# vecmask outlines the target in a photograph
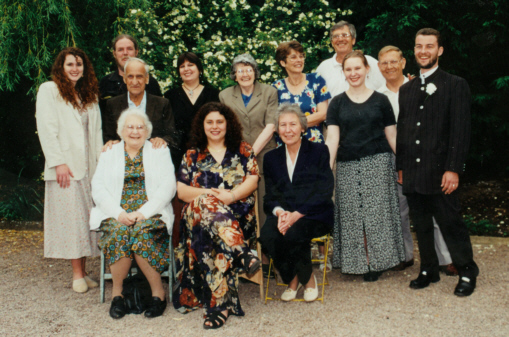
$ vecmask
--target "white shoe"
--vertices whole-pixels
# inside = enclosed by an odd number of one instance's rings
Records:
[[[84,278],[89,289],[90,288],[95,288],[99,286],[99,285],[96,281],[92,279],[88,276],[84,276]]]
[[[313,275],[315,283],[315,287],[313,288],[306,288],[304,291],[304,299],[306,302],[310,302],[315,301],[318,297],[318,285],[315,274]]]
[[[329,258],[327,261],[327,268],[326,272],[330,272],[332,270],[332,266]],[[322,271],[322,273],[325,267],[325,265],[322,261],[320,264],[320,271]],[[320,254],[318,257],[319,260],[324,260],[324,255]]]
[[[87,283],[84,278],[80,278],[82,279],[73,280],[73,290],[76,292],[80,293],[84,293],[88,291],[88,288]]]
[[[298,292],[302,285],[300,284],[299,283],[297,290],[293,290],[289,287],[285,290],[281,296],[281,300],[284,301],[291,301],[295,299]]]

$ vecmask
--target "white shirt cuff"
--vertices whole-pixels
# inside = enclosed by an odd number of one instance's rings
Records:
[[[281,207],[279,206],[275,206],[277,207],[274,207],[273,212],[272,210],[273,215],[277,217],[276,211],[277,212],[279,210],[283,211],[285,210]]]

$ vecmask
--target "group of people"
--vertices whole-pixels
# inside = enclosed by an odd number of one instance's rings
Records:
[[[175,255],[177,273],[173,296],[173,306],[182,313],[205,307],[204,329],[223,327],[229,315],[244,315],[238,295],[238,273],[254,274],[272,258],[279,275],[288,286],[280,298],[284,301],[294,300],[303,286],[305,302],[318,298],[317,281],[312,268],[310,242],[314,238],[333,233],[333,263],[320,268],[339,268],[343,274],[361,274],[366,282],[376,281],[385,270],[400,270],[413,265],[413,242],[410,231],[409,216],[417,234],[421,260],[419,276],[409,286],[417,290],[439,280],[440,267],[450,274],[460,274],[454,294],[467,297],[474,291],[479,270],[474,261],[469,236],[459,214],[457,191],[468,149],[470,133],[470,93],[466,81],[437,68],[443,49],[439,32],[428,27],[416,33],[415,58],[421,70],[419,77],[409,80],[403,74],[406,62],[399,47],[383,47],[377,60],[354,49],[356,34],[354,25],[342,20],[331,28],[331,42],[336,54],[322,62],[315,73],[304,73],[305,51],[298,41],[280,43],[274,57],[287,76],[271,85],[259,83],[260,73],[255,59],[247,53],[234,57],[229,77],[238,84],[220,91],[208,85],[200,57],[187,51],[176,60],[182,84],[162,94],[157,82],[149,73],[149,66],[138,57],[138,42],[129,35],[118,35],[111,47],[118,69],[98,82],[91,63],[84,51],[73,47],[63,49],[53,63],[52,80],[39,87],[36,110],[37,128],[45,158],[45,257],[71,259],[74,291],[81,293],[99,285],[86,274],[85,258],[102,253],[110,265],[113,283],[110,315],[117,320],[127,313],[122,290],[133,260],[149,282],[153,297],[144,315],[150,318],[162,315],[167,305],[160,274],[169,267],[169,234],[176,236]],[[264,256],[256,257],[249,248],[259,239]],[[257,222],[262,226],[259,238],[255,237]],[[254,210],[256,197],[260,200],[258,210]]]

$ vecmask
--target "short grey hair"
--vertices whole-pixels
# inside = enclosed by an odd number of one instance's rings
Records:
[[[148,76],[149,74],[149,65],[143,60],[139,58],[134,57],[130,57],[126,62],[124,66],[124,73],[126,73],[126,69],[127,69],[129,63],[132,62],[138,62],[142,64],[144,66],[146,75]]]
[[[231,66],[230,78],[233,80],[237,79],[236,78],[236,67],[239,63],[244,65],[248,65],[252,67],[255,74],[255,80],[259,78],[260,78],[260,72],[256,60],[248,53],[237,55],[234,59]]]
[[[297,116],[304,132],[307,130],[307,119],[306,117],[297,104],[286,103],[282,103],[278,108],[276,112],[275,119],[276,131],[278,131],[280,117],[285,114],[293,114]]]
[[[117,123],[117,133],[122,140],[123,140],[122,135],[122,131],[124,128],[127,117],[132,116],[136,116],[140,117],[143,121],[147,129],[147,139],[150,139],[153,128],[153,126],[148,117],[144,112],[137,108],[130,108],[123,111],[120,116]]]
[[[342,20],[332,26],[330,30],[330,36],[332,40],[332,35],[334,31],[343,27],[346,26],[349,28],[350,33],[352,37],[352,39],[356,39],[356,30],[354,25],[346,21]]]

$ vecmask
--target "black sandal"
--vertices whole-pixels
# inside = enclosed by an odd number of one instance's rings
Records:
[[[247,274],[254,274],[259,269],[261,265],[261,261],[249,251],[248,251],[241,254],[240,257],[242,259],[244,268]]]
[[[213,311],[215,312],[208,313],[205,320],[203,325],[204,329],[217,329],[223,326],[226,322],[228,317],[224,315],[221,311]],[[208,322],[212,325],[206,325],[207,321]]]

